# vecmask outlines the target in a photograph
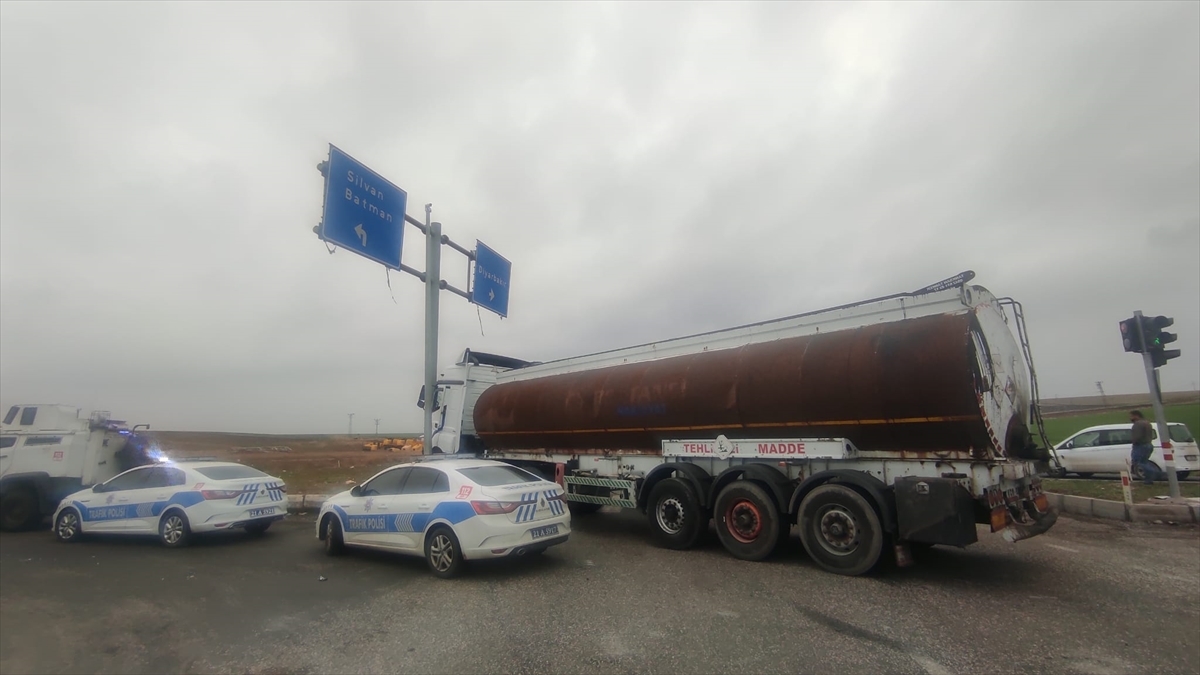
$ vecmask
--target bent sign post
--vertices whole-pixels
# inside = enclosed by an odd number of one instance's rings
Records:
[[[511,263],[487,246],[477,242],[477,251],[468,250],[441,233],[441,223],[431,221],[431,204],[425,204],[425,223],[406,215],[407,192],[330,143],[328,159],[316,165],[325,179],[322,220],[314,230],[321,240],[420,279],[426,287],[425,366],[421,405],[424,411],[424,454],[432,452],[433,408],[436,404],[437,351],[440,290],[447,290],[504,317],[508,314],[509,281]],[[458,289],[440,278],[440,254],[443,243],[463,254],[475,266],[471,293]],[[418,228],[426,236],[426,271],[421,272],[402,263],[403,231],[406,222]]]

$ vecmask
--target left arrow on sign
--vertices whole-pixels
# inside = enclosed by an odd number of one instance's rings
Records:
[[[354,228],[354,232],[358,235],[361,240],[364,247],[366,246],[367,239],[367,235],[361,223]]]

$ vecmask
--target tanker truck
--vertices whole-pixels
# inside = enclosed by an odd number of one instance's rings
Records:
[[[901,567],[912,564],[912,548],[933,545],[965,546],[977,541],[977,522],[1013,542],[1046,532],[1056,520],[1037,475],[1052,460],[1038,409],[1036,383],[1020,303],[969,283],[973,271],[915,291],[708,333],[542,363],[466,350],[457,364],[441,372],[434,400],[435,430],[432,453],[470,453],[514,464],[560,483],[575,514],[589,513],[606,506],[641,510],[660,545],[686,550],[713,526],[723,547],[736,558],[753,561],[768,557],[795,527],[806,552],[824,570],[850,576],[872,571],[890,553]]]

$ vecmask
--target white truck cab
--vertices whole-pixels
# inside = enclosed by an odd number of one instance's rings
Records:
[[[483,391],[497,382],[498,373],[533,364],[514,358],[466,350],[454,366],[447,367],[439,376],[434,412],[433,452],[437,454],[482,453],[484,449],[476,434],[473,421],[474,405]],[[417,404],[420,409],[424,406],[425,392],[422,386]]]

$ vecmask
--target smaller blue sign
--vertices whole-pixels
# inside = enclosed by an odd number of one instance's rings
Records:
[[[498,314],[502,317],[507,317],[508,311],[510,279],[511,275],[511,262],[477,240],[472,290],[472,302]]]
[[[322,239],[394,269],[400,269],[407,195],[404,191],[331,144],[327,169],[324,211],[320,235]]]

